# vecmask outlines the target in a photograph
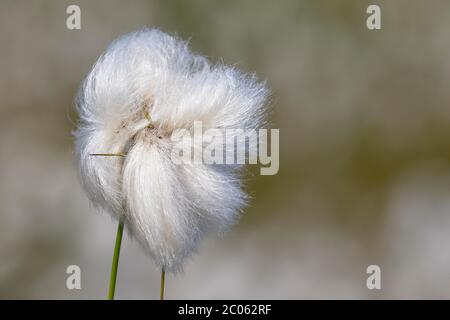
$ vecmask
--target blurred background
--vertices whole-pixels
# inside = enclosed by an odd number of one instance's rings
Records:
[[[82,192],[73,163],[73,140],[71,134],[77,120],[73,107],[73,98],[79,84],[103,50],[117,36],[147,26],[154,26],[190,39],[191,47],[216,61],[220,59],[247,71],[255,71],[273,90],[272,127],[280,129],[280,172],[274,176],[249,175],[248,190],[254,199],[238,225],[221,240],[211,236],[187,264],[183,274],[167,277],[166,295],[168,299],[309,299],[450,298],[450,2],[417,0],[375,1],[320,1],[316,0],[248,1],[120,1],[0,0],[0,298],[101,299],[106,297],[117,223],[107,215],[95,212]],[[118,299],[157,299],[159,295],[159,271],[132,240],[124,236],[116,293]],[[382,11],[382,30],[370,32],[366,27],[366,9],[369,4],[379,4]],[[73,264],[81,266],[82,290],[66,289],[66,267]],[[373,263],[381,267],[381,290],[368,290],[366,286],[366,268]],[[81,30],[67,30],[66,9],[72,3],[81,7]]]

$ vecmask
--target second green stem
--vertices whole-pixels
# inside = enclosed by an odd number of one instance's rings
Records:
[[[123,233],[124,225],[123,221],[119,221],[119,223],[116,238],[114,253],[113,257],[111,273],[110,278],[110,283],[109,287],[108,300],[114,300],[115,289],[117,276],[120,252],[122,237]]]

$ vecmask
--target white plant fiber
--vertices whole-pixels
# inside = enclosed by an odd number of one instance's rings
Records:
[[[154,260],[158,266],[173,272],[181,271],[183,262],[197,247],[201,238],[209,232],[225,232],[235,221],[246,202],[247,197],[241,186],[239,165],[192,163],[174,164],[171,158],[171,152],[174,142],[169,138],[176,129],[186,129],[192,132],[194,121],[202,121],[204,127],[221,129],[240,128],[246,131],[260,128],[263,124],[268,95],[268,90],[265,84],[258,81],[254,75],[246,75],[233,68],[221,64],[213,65],[205,58],[189,51],[187,43],[156,29],[144,29],[121,37],[111,44],[96,63],[83,83],[76,98],[76,104],[80,119],[74,134],[76,160],[84,190],[94,205],[108,212],[116,219],[123,219],[128,231]],[[124,157],[89,156],[96,153],[121,153]]]

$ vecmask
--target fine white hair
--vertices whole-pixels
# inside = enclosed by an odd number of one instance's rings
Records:
[[[76,159],[83,187],[94,205],[110,213],[114,218],[123,220],[128,231],[159,266],[173,272],[181,270],[183,261],[197,248],[200,239],[206,234],[212,232],[223,233],[233,224],[246,203],[247,197],[241,186],[240,171],[242,166],[195,163],[174,164],[171,158],[171,149],[174,143],[169,136],[177,129],[192,130],[195,121],[201,121],[206,128],[255,130],[263,125],[268,93],[266,85],[256,79],[255,75],[246,75],[235,69],[221,64],[213,65],[205,58],[190,51],[186,42],[156,29],[144,29],[123,36],[114,41],[98,60],[83,83],[76,98],[76,104],[79,115],[79,125],[74,133]],[[97,153],[124,154],[124,157],[95,157],[89,155]]]

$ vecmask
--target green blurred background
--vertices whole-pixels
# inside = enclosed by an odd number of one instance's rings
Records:
[[[272,123],[280,132],[280,170],[277,176],[250,176],[247,187],[254,200],[237,226],[221,240],[211,236],[187,265],[183,274],[167,278],[166,298],[214,299],[393,298],[450,298],[450,183],[450,2],[433,0],[357,1],[250,0],[246,1],[115,1],[0,0],[0,298],[102,299],[106,297],[116,226],[108,215],[94,213],[80,187],[73,164],[71,132],[77,123],[72,101],[79,84],[102,51],[117,36],[147,26],[154,26],[190,39],[191,47],[216,61],[220,59],[266,79],[273,91]],[[159,272],[135,243],[124,236],[116,294],[116,298],[157,299],[159,294]],[[366,9],[369,4],[379,4],[382,11],[382,30],[370,32],[366,27]],[[72,263],[81,266],[82,290],[66,289],[66,267]],[[81,9],[82,30],[66,30],[66,7],[76,3]],[[366,267],[372,264],[380,265],[382,290],[366,289]]]

